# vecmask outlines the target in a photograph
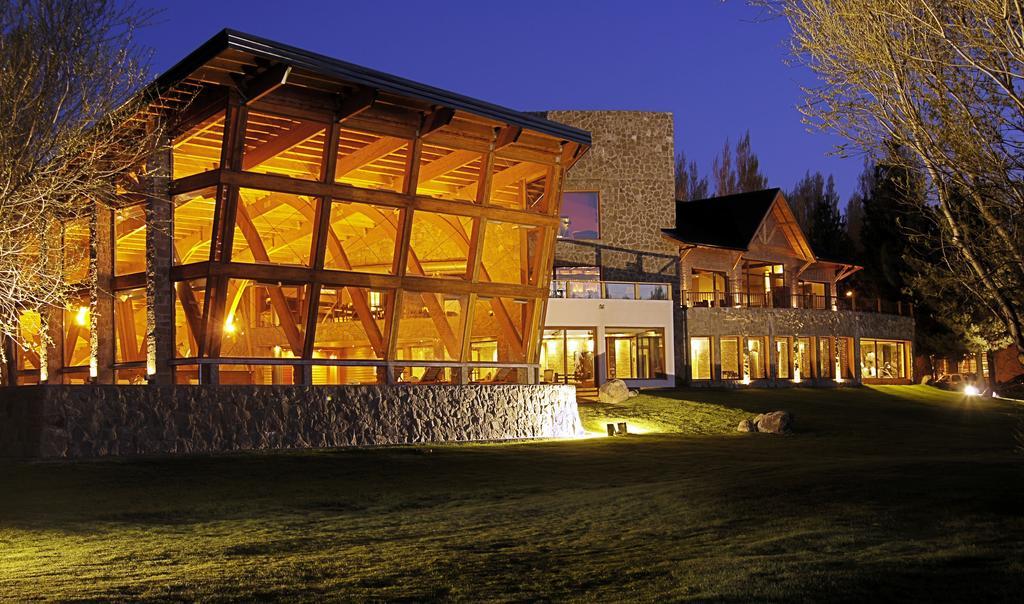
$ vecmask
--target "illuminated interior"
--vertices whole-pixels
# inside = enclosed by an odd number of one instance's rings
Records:
[[[607,327],[605,333],[608,379],[664,379],[666,374],[664,332],[663,328],[619,328]]]
[[[514,382],[537,379],[542,353],[540,331],[557,232],[563,174],[587,149],[586,133],[502,110],[455,109],[410,92],[401,94],[297,68],[286,81],[263,83],[269,66],[239,52],[212,72],[197,68],[184,85],[182,99],[159,106],[171,116],[169,225],[150,222],[168,211],[161,201],[123,190],[123,206],[109,210],[110,227],[85,218],[64,225],[65,272],[84,294],[60,312],[64,348],[44,364],[120,383],[142,383],[164,366],[177,383],[242,384],[314,384]],[[21,319],[29,350],[17,353],[18,380],[27,384],[47,371],[41,364],[38,314]],[[593,382],[593,339],[590,335],[590,370],[568,369],[565,349],[554,373]],[[91,230],[111,239],[108,253],[90,254]],[[163,312],[173,317],[171,342],[160,342]],[[152,249],[168,241],[169,255]]]
[[[734,336],[730,336],[720,338],[721,371],[721,380],[738,380],[743,378],[742,356],[740,348],[741,342],[741,338]]]
[[[595,331],[591,329],[558,329],[556,330],[544,330],[540,358],[542,382],[551,383],[565,383],[592,387],[595,383]]]
[[[861,355],[861,376],[868,379],[907,379],[909,360],[908,353],[910,346],[909,342],[884,340],[861,339],[860,343]]]
[[[694,337],[690,339],[690,357],[691,379],[696,380],[708,380],[712,379],[712,361],[711,338],[707,337]]]

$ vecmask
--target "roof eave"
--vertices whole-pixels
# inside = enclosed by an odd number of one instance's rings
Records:
[[[324,75],[383,90],[401,96],[407,96],[518,126],[557,138],[587,146],[592,144],[589,132],[494,104],[426,85],[309,51],[230,29],[224,29],[158,77],[145,90],[151,93],[162,94],[187,78],[226,49],[234,49],[269,60],[283,63]]]

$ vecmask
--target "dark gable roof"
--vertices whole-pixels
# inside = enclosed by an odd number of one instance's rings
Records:
[[[779,192],[778,188],[685,202],[676,201],[676,227],[671,229],[662,229],[665,235],[682,243],[703,245],[741,250],[746,250]]]
[[[226,50],[233,49],[273,62],[287,64],[329,77],[460,110],[588,146],[592,143],[590,133],[536,116],[416,82],[281,43],[229,29],[224,29],[157,78],[152,85],[157,92],[165,91],[187,78],[202,66]]]

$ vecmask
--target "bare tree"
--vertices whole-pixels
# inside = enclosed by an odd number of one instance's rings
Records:
[[[129,0],[6,0],[0,4],[0,114],[4,121],[0,133],[0,336],[9,337],[23,347],[41,343],[22,342],[18,319],[26,312],[64,307],[74,286],[66,276],[65,263],[81,262],[90,250],[64,245],[63,229],[72,221],[90,216],[96,204],[117,204],[118,189],[131,184],[126,178],[140,169],[160,138],[153,120],[146,117],[147,95],[136,94],[147,77],[148,54],[135,43],[134,32],[150,15],[135,8]]]
[[[798,58],[818,74],[822,85],[807,90],[807,101],[803,109],[811,124],[840,133],[854,146],[881,158],[887,145],[897,145],[925,170],[928,197],[921,211],[936,222],[934,245],[943,249],[941,267],[945,276],[955,280],[1002,324],[1024,358],[1024,120],[1024,5],[1007,0],[754,0],[784,16],[791,24],[793,49]]]

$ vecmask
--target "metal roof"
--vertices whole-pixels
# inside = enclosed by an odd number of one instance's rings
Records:
[[[302,49],[231,29],[224,29],[157,78],[152,85],[158,93],[168,90],[189,77],[204,65],[225,51],[231,49],[247,53],[252,56],[302,69],[320,75],[459,110],[587,146],[591,145],[591,137],[589,132],[501,106],[409,80]]]

